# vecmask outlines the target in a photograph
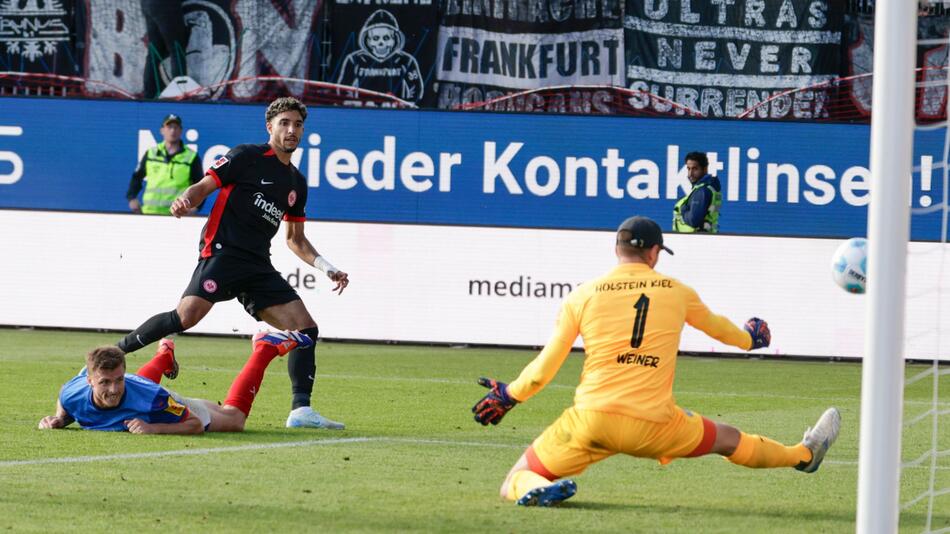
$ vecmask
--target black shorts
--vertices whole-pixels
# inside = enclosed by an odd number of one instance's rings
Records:
[[[299,295],[269,262],[257,262],[226,255],[200,259],[189,284],[182,296],[197,296],[215,303],[237,298],[248,313],[256,319],[261,320],[257,313],[264,309],[300,299]]]

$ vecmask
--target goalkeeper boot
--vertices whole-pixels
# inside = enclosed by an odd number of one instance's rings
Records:
[[[255,347],[258,343],[262,343],[276,347],[278,350],[278,356],[283,356],[296,348],[306,348],[313,345],[313,341],[309,336],[298,331],[292,331],[276,332],[262,331],[254,335],[252,339],[252,343]]]
[[[548,507],[553,506],[573,496],[576,492],[577,487],[575,482],[570,479],[564,479],[547,486],[533,489],[528,492],[517,501],[517,505],[522,506],[535,506]]]
[[[170,338],[160,339],[158,352],[168,351],[171,356],[171,363],[169,367],[163,371],[163,375],[170,380],[176,379],[179,373],[179,365],[174,355],[175,346],[174,341]]]
[[[292,410],[289,415],[286,422],[286,427],[291,428],[312,428],[336,430],[341,430],[345,428],[344,423],[333,421],[324,417],[309,406],[303,406]]]
[[[798,470],[808,473],[813,473],[819,468],[827,451],[837,438],[840,430],[841,418],[839,411],[833,407],[825,411],[813,427],[808,428],[804,434],[802,444],[812,452],[812,458],[810,462],[803,462],[794,467]]]

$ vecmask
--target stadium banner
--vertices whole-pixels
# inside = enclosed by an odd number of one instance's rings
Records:
[[[320,47],[316,32],[321,0],[288,0],[280,3],[239,0],[185,0],[178,2],[159,0],[134,1],[122,0],[98,0],[86,2],[87,13],[76,22],[89,27],[84,48],[87,79],[108,83],[129,93],[150,98],[157,96],[175,76],[186,75],[202,86],[211,86],[222,82],[261,75],[274,75],[302,79],[317,79],[320,63]],[[237,100],[255,97],[263,88],[257,83],[234,84],[229,95]],[[105,88],[90,83],[88,91],[92,94]],[[292,92],[300,88],[289,84],[285,90]],[[221,96],[223,88],[211,96]]]
[[[736,117],[749,108],[756,107],[755,117],[778,119],[807,119],[828,117],[829,92],[819,89],[782,95],[787,91],[833,80],[839,76],[844,2],[832,0],[790,0],[767,2],[760,0],[739,0],[724,2],[692,2],[688,0],[627,0],[624,27],[627,87],[655,94],[694,110],[709,118]],[[644,97],[635,107],[668,111],[669,104]]]
[[[76,36],[82,34],[74,30],[78,0],[47,0],[43,2],[21,2],[17,0],[0,0],[0,71],[36,72],[45,73],[50,71],[65,75],[82,75],[81,67],[76,61],[77,43]]]
[[[332,0],[328,4],[333,22],[329,29],[332,46],[330,69],[326,80],[340,84],[390,94],[419,106],[433,107],[435,102],[434,78],[438,16],[437,5],[434,0],[408,0],[404,2],[393,2],[389,0]]]
[[[564,2],[528,0],[516,0],[488,2],[465,0],[445,0],[438,31],[437,75],[438,81],[438,108],[452,109],[464,104],[487,101],[510,93],[546,87],[570,85],[624,85],[623,59],[622,0]],[[550,106],[533,102],[533,110],[548,110]],[[561,111],[555,106],[551,111]]]
[[[674,203],[689,188],[683,158],[688,151],[703,150],[710,156],[710,171],[721,179],[724,201],[719,222],[722,233],[843,238],[866,235],[870,175],[868,168],[869,127],[862,125],[635,118],[336,108],[314,108],[293,160],[309,182],[308,218],[328,221],[606,230],[633,213],[651,217],[670,230]],[[183,119],[185,141],[197,151],[205,168],[236,144],[266,141],[263,105],[141,103],[88,100],[5,98],[0,109],[0,208],[126,212],[125,193],[132,172],[141,155],[160,138],[158,131],[162,118],[172,111]],[[930,129],[916,132],[912,204],[912,239],[940,241],[946,182],[942,171],[946,130]]]
[[[916,105],[916,119],[923,124],[946,119],[947,87],[947,69],[948,43],[947,36],[950,32],[950,18],[943,16],[917,16],[917,45],[916,64],[919,69]],[[843,42],[846,58],[845,76],[853,77],[850,83],[841,86],[847,91],[847,106],[840,111],[847,113],[850,119],[871,119],[872,79],[870,74],[873,69],[874,15],[848,14],[845,18],[845,29]]]
[[[304,300],[326,338],[462,344],[544,345],[553,328],[561,300],[578,284],[607,272],[616,263],[613,232],[307,222],[306,233],[317,247],[350,275],[351,283],[341,296],[331,292],[333,285],[324,274],[294,257],[278,234],[272,245],[273,263]],[[0,248],[17,253],[5,256],[0,277],[0,324],[102,329],[131,330],[154,314],[174,308],[197,262],[197,239],[204,220],[196,217],[180,219],[109,214],[61,213],[4,210],[0,218]],[[772,329],[772,346],[761,354],[830,357],[859,357],[863,352],[866,296],[848,294],[832,282],[830,262],[837,240],[673,234],[665,240],[676,255],[662,255],[657,269],[692,286],[711,309],[740,325],[751,316],[765,317]],[[950,252],[950,244],[912,243],[908,250],[907,355],[912,358],[950,358],[950,336],[939,336],[947,321],[938,311],[950,309],[950,293],[938,291],[942,257]],[[254,321],[236,301],[219,303],[192,331],[196,333],[250,334],[266,325]],[[742,353],[689,327],[683,329],[682,351]],[[187,339],[179,339],[179,348],[187,354]],[[55,256],[69,261],[37,261]]]

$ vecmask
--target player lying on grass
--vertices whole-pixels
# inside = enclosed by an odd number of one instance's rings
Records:
[[[549,383],[565,360],[578,334],[583,338],[586,356],[574,404],[537,438],[510,470],[501,488],[501,496],[525,506],[550,506],[570,497],[577,491],[575,482],[564,477],[580,474],[590,465],[616,454],[657,459],[663,465],[677,458],[719,454],[736,464],[754,468],[793,467],[804,472],[815,472],[840,429],[840,416],[836,408],[828,408],[798,445],[788,446],[758,435],[747,434],[729,425],[714,422],[676,404],[672,391],[679,342],[685,322],[722,342],[748,351],[769,346],[771,333],[765,320],[750,318],[743,330],[708,309],[693,289],[676,280],[654,271],[661,249],[673,254],[663,243],[662,231],[654,221],[644,217],[632,217],[623,222],[617,231],[615,251],[619,264],[608,273],[575,289],[562,305],[554,334],[540,353],[510,385],[484,378],[478,382],[491,390],[472,410],[480,424],[497,424],[517,403],[526,401]]]
[[[39,423],[39,429],[63,428],[76,420],[84,430],[125,431],[138,434],[199,434],[203,432],[239,432],[243,430],[254,399],[260,388],[266,368],[275,357],[314,343],[309,337],[299,332],[268,332],[254,336],[252,354],[231,386],[223,407],[212,401],[182,397],[159,384],[163,375],[171,379],[177,376],[178,368],[174,353],[174,343],[169,339],[162,339],[155,356],[134,374],[126,373],[126,355],[117,347],[107,346],[94,349],[87,355],[85,369],[61,388],[55,415],[44,417]]]

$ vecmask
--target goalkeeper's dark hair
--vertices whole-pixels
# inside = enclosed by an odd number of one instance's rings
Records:
[[[283,112],[292,111],[296,111],[300,114],[302,119],[305,121],[307,117],[307,109],[305,105],[297,99],[293,97],[282,97],[276,99],[270,103],[265,113],[265,119],[268,123],[275,117]]]
[[[125,354],[122,350],[115,346],[102,346],[94,349],[87,354],[86,359],[86,364],[87,372],[90,373],[101,370],[107,371],[111,371],[120,367],[125,368],[126,364]]]
[[[627,230],[621,230],[617,232],[616,240],[616,244],[619,250],[624,257],[637,257],[645,262],[647,259],[647,254],[650,249],[646,248],[637,247],[630,243],[631,239],[633,239],[633,233]]]
[[[684,163],[691,160],[696,162],[704,169],[708,168],[709,164],[707,156],[705,153],[696,151],[694,151],[687,154],[684,159]]]

